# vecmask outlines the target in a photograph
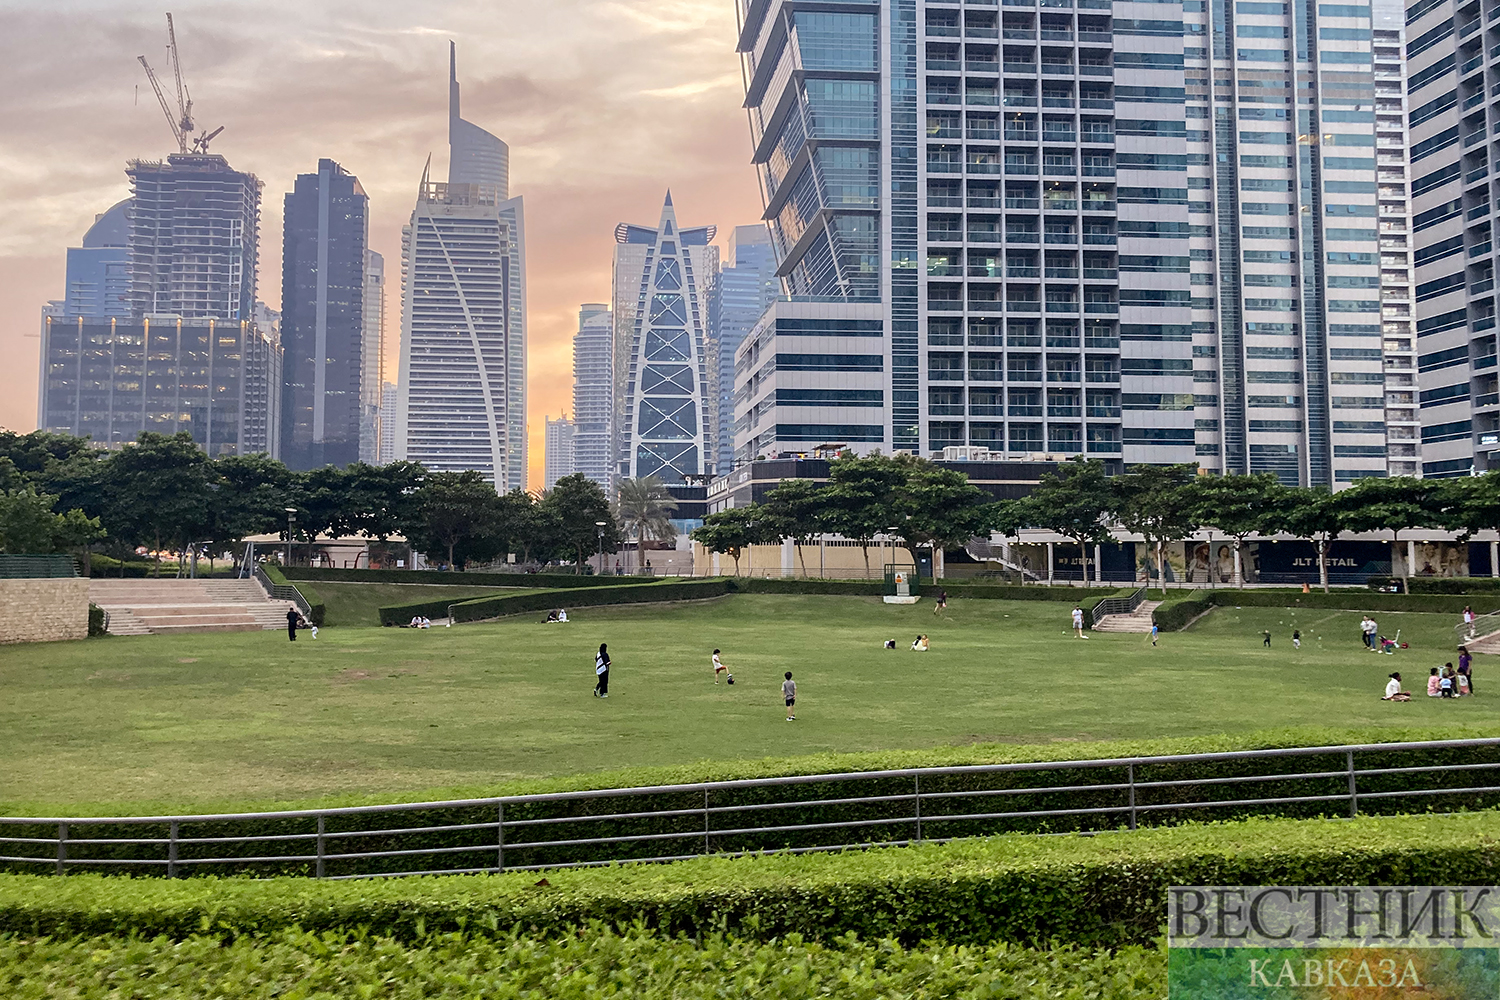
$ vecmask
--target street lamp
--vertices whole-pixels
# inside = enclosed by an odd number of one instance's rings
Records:
[[[895,542],[895,536],[900,528],[893,526],[887,528],[888,539],[891,545],[891,565],[894,574],[895,568],[895,558],[894,554]]]
[[[603,521],[595,521],[597,527],[599,554],[599,576],[604,575],[604,559],[602,546],[604,535],[604,529],[607,523]]]
[[[284,509],[288,516],[288,526],[286,550],[284,566],[291,566],[292,541],[294,530],[297,509],[293,507],[286,507]]]

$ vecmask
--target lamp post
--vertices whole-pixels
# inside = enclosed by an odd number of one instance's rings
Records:
[[[286,550],[284,565],[291,566],[292,550],[292,543],[297,509],[293,507],[286,507],[284,509],[288,516],[288,526]]]
[[[893,526],[887,528],[888,539],[891,546],[891,564],[894,574],[895,566],[895,559],[894,555],[895,541],[895,536],[900,528]]]
[[[602,545],[604,534],[604,529],[607,523],[603,521],[595,521],[598,537],[599,565],[599,575],[604,575],[604,559]]]

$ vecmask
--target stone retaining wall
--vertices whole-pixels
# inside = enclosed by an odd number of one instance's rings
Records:
[[[84,639],[88,636],[89,582],[86,578],[53,578],[49,579],[0,579],[0,644]]]

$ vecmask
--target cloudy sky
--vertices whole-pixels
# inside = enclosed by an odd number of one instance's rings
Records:
[[[161,0],[170,3],[200,126],[227,126],[213,149],[265,181],[261,238],[260,298],[279,305],[281,204],[297,173],[315,170],[318,157],[333,157],[360,178],[372,201],[372,247],[386,256],[388,274],[399,280],[400,229],[410,214],[424,159],[432,152],[436,175],[446,174],[446,42],[457,41],[464,116],[511,144],[512,194],[525,197],[529,245],[531,482],[540,486],[543,416],[571,409],[571,341],[580,302],[608,301],[614,226],[623,220],[654,224],[669,185],[683,225],[718,224],[721,233],[757,220],[760,212],[736,58],[734,0],[256,0],[240,3]],[[0,0],[0,273],[0,427],[35,428],[39,313],[46,300],[62,297],[66,246],[77,245],[93,217],[129,193],[123,171],[127,158],[162,158],[174,143],[135,57],[141,54],[164,71],[165,8],[124,0]],[[399,331],[399,284],[388,300],[388,368],[394,373]]]

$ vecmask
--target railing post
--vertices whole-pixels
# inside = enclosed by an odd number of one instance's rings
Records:
[[[1354,818],[1358,816],[1357,795],[1357,783],[1354,760],[1354,750],[1348,750],[1347,756],[1348,791],[1349,799],[1349,818]]]
[[[709,802],[709,789],[705,785],[704,790],[704,855],[710,854],[710,825]]]
[[[921,821],[922,823],[920,780],[920,771],[914,777],[915,812],[916,832],[916,841],[920,842],[922,839]]]
[[[322,813],[317,816],[317,832],[316,847],[317,855],[316,859],[315,876],[320,879],[324,877],[325,873],[325,817]]]
[[[497,832],[498,842],[498,848],[497,867],[498,871],[503,872],[505,867],[504,858],[504,850],[505,846],[504,833],[504,802],[498,804]]]
[[[178,855],[178,847],[179,825],[177,821],[171,821],[169,828],[169,836],[167,874],[169,878],[175,878]]]
[[[68,823],[58,823],[58,836],[56,870],[56,874],[60,875],[64,874],[64,866],[67,859],[67,849],[66,844],[68,833]]]
[[[1129,829],[1133,831],[1137,829],[1137,810],[1135,776],[1135,767],[1133,763],[1127,766],[1128,770],[1127,778],[1129,787]]]

